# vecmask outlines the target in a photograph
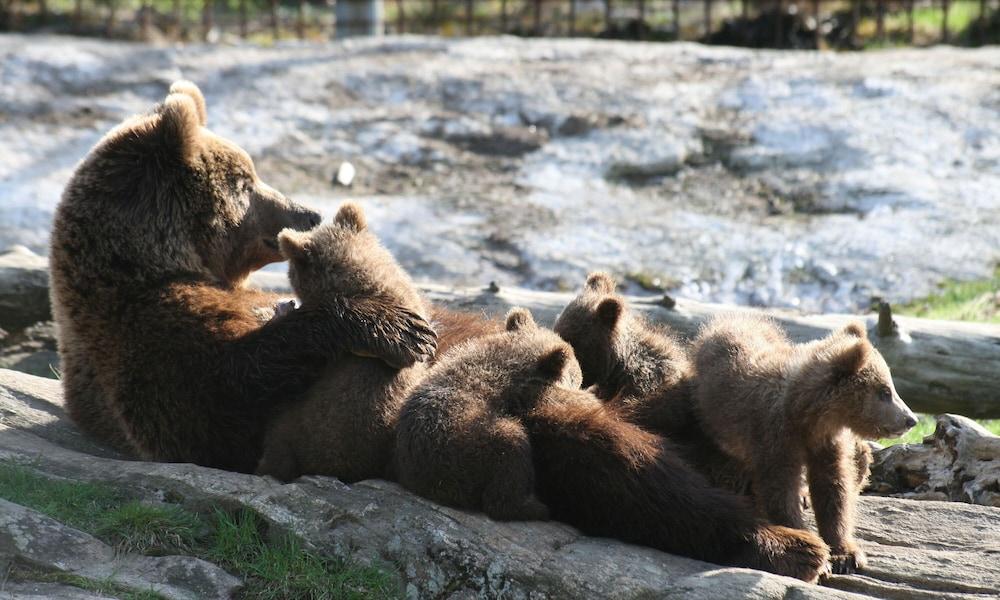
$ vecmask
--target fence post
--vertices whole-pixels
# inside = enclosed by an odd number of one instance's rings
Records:
[[[248,0],[239,0],[238,12],[240,37],[245,40],[248,35],[248,9],[247,4]]]
[[[74,11],[72,21],[72,30],[75,32],[79,32],[81,28],[82,24],[82,18],[83,14],[82,7],[82,0],[75,0],[74,5]]]
[[[885,30],[885,4],[884,0],[877,0],[876,5],[876,37],[880,42],[884,42],[886,37]]]
[[[151,0],[143,0],[140,9],[140,37],[144,40],[149,40],[152,16],[152,4]]]
[[[203,28],[202,37],[206,42],[209,38],[209,34],[213,26],[213,22],[214,0],[204,0],[202,15],[202,26]]]
[[[280,35],[278,12],[278,0],[269,0],[270,24],[273,40],[277,41]]]
[[[950,0],[942,0],[942,18],[941,39],[942,43],[946,44],[949,43],[950,37],[950,33],[948,28],[948,24],[950,5]]]
[[[775,39],[774,48],[782,48],[784,41],[784,31],[783,27],[784,23],[783,21],[786,13],[785,6],[785,0],[778,0],[776,4],[777,5],[775,23]]]
[[[296,8],[296,35],[301,40],[305,38],[305,17],[304,13],[305,5],[305,0],[298,0]]]
[[[680,0],[672,0],[672,18],[674,30],[675,40],[680,40],[681,36],[680,9]]]
[[[859,40],[858,35],[858,30],[861,18],[861,0],[852,0],[852,4],[851,8],[852,12],[852,21],[851,44],[853,46],[857,46]]]
[[[815,26],[814,33],[816,50],[820,50],[822,47],[822,38],[823,40],[821,22],[821,0],[813,0],[812,4],[813,8],[813,15]]]
[[[979,10],[978,21],[979,25],[978,38],[978,42],[981,46],[987,43],[987,35],[986,31],[987,23],[986,11],[987,13],[986,0],[980,0],[979,5]]]
[[[907,16],[908,38],[908,44],[913,45],[915,38],[915,33],[914,10],[915,0],[907,0]]]
[[[646,36],[644,35],[645,13],[645,0],[638,0],[638,22],[636,30],[636,35],[637,39],[642,39]]]
[[[569,0],[569,35],[574,36],[576,32],[575,28],[576,14],[576,0]]]

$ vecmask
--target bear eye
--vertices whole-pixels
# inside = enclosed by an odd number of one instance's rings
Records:
[[[892,402],[892,391],[887,387],[883,387],[880,391],[879,396],[881,401],[888,402]]]

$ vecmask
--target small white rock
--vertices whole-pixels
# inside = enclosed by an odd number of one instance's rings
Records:
[[[349,187],[353,181],[356,173],[356,169],[350,162],[344,161],[339,166],[335,179],[335,182],[345,187]]]

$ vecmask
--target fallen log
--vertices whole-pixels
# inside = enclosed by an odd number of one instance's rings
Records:
[[[805,315],[783,310],[763,310],[778,321],[795,341],[804,342],[822,337],[852,320],[865,321],[872,342],[881,352],[892,369],[895,384],[901,396],[913,410],[933,414],[954,413],[976,418],[1000,418],[1000,326],[990,324],[932,320],[908,317],[892,317],[886,304],[880,315]],[[436,285],[421,285],[423,289],[433,301],[455,309],[481,311],[490,315],[500,315],[512,306],[522,306],[530,309],[538,321],[551,325],[562,309],[573,298],[573,293],[542,292],[511,287],[458,288]],[[706,303],[665,297],[628,297],[631,306],[652,321],[667,325],[683,337],[693,337],[701,324],[713,316],[734,311],[759,310],[732,305]],[[253,279],[254,284],[271,290],[288,291],[288,285],[284,276],[276,273],[257,273]]]
[[[900,394],[913,410],[933,414],[954,413],[976,418],[1000,418],[1000,325],[932,320],[906,317],[893,317],[884,309],[879,327],[879,315],[804,315],[782,310],[767,310],[796,341],[808,341],[822,337],[853,319],[865,321],[870,337],[892,368],[895,383]],[[431,300],[455,309],[479,311],[498,316],[514,305],[529,308],[540,322],[551,324],[574,294],[491,286],[476,288],[460,288],[437,285],[422,285]],[[691,337],[704,321],[714,315],[749,308],[664,297],[629,297],[632,306],[652,321],[668,325],[683,337]],[[21,305],[31,305],[37,318],[46,318],[38,309],[47,310],[47,278],[44,260],[26,260],[22,258],[5,268],[11,280],[19,282],[16,291],[0,289],[1,309],[12,304],[13,294],[21,294]],[[282,273],[258,272],[251,279],[251,284],[276,291],[289,291],[287,280]],[[0,309],[0,326],[4,326],[4,313]],[[0,254],[0,266],[6,256]]]

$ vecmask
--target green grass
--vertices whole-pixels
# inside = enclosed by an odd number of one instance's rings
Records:
[[[959,281],[949,280],[939,285],[939,291],[931,296],[894,307],[894,311],[900,314],[933,319],[954,320],[1000,323],[1000,299],[995,295],[1000,288],[1000,267],[996,267],[992,278],[970,281]]]
[[[97,536],[108,541],[120,552],[133,552],[150,555],[184,554],[193,552],[208,532],[208,526],[198,514],[188,511],[177,505],[152,505],[133,501],[129,501],[111,509],[98,517],[94,530]]]
[[[899,444],[906,444],[921,443],[926,436],[933,434],[936,426],[934,415],[920,414],[917,425],[901,437],[889,439],[882,439],[878,442],[884,446],[889,446]],[[994,420],[976,420],[980,425],[996,435],[1000,435],[1000,419]]]
[[[398,580],[388,572],[372,567],[364,567],[324,558],[304,549],[296,538],[286,535],[271,543],[266,542],[262,533],[262,523],[250,512],[232,514],[218,510],[214,516],[216,534],[208,554],[208,558],[248,577],[253,583],[243,597],[252,600],[272,600],[295,598],[316,600],[337,599],[392,598],[402,597]]]
[[[165,597],[151,590],[139,590],[120,585],[110,579],[92,579],[69,573],[41,571],[37,569],[18,566],[11,569],[7,575],[10,580],[60,584],[73,587],[122,600],[165,600]]]
[[[290,599],[316,600],[337,599],[399,598],[403,595],[398,578],[390,571],[322,557],[302,547],[298,539],[288,534],[267,539],[263,521],[251,512],[243,511],[232,514],[216,508],[205,516],[171,504],[149,504],[130,499],[108,487],[91,483],[51,480],[25,466],[0,462],[0,498],[38,511],[66,524],[94,535],[124,552],[158,555],[169,554],[187,554],[211,561],[242,577],[246,583],[240,597],[253,600]],[[161,597],[152,592],[127,588],[112,581],[96,581],[63,573],[39,573],[35,570],[15,569],[13,576],[32,581],[52,581],[102,593],[126,600],[153,600]]]

